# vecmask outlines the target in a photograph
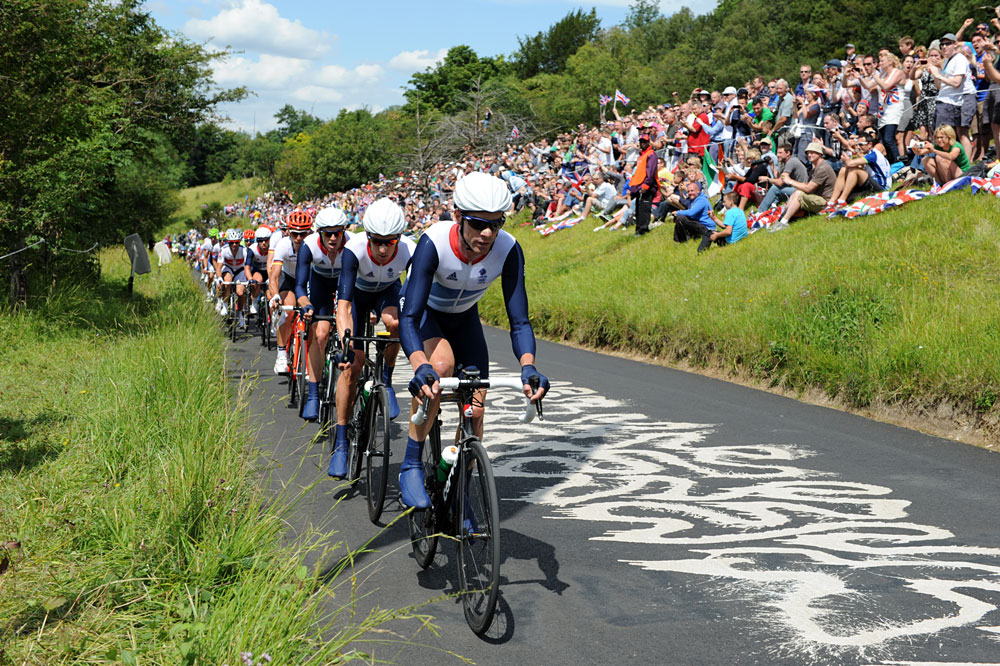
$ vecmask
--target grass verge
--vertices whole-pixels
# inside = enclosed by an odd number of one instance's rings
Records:
[[[524,247],[533,326],[540,335],[594,347],[650,356],[798,392],[816,389],[853,410],[896,408],[918,417],[940,418],[956,424],[955,436],[973,430],[976,439],[995,449],[1000,441],[1000,315],[995,305],[1000,276],[995,268],[1000,242],[996,224],[1000,203],[995,197],[959,192],[915,203],[871,217],[850,221],[807,218],[778,234],[758,233],[735,245],[696,255],[694,244],[674,244],[671,223],[638,240],[629,232],[593,232],[595,219],[545,237],[515,223],[508,225]],[[485,321],[507,325],[499,291],[493,289],[479,306]]]
[[[182,261],[137,279],[134,298],[124,298],[128,267],[121,248],[104,251],[102,281],[92,289],[63,290],[35,309],[3,312],[0,341],[8,353],[0,372],[0,664],[102,663],[151,664],[240,664],[242,653],[253,653],[251,662],[297,664],[330,663],[382,621],[409,616],[411,609],[354,615],[351,571],[330,583],[302,564],[310,550],[333,548],[319,534],[287,544],[281,512],[296,499],[266,497],[254,450],[247,451],[246,403],[227,375],[221,332]]]

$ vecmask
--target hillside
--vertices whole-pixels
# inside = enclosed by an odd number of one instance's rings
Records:
[[[875,216],[851,221],[810,218],[779,234],[756,233],[737,245],[696,255],[694,244],[674,244],[671,225],[664,225],[640,240],[625,232],[594,232],[592,223],[542,237],[528,227],[508,224],[524,247],[533,324],[537,333],[550,338],[680,365],[779,390],[1000,449],[997,399],[1000,394],[1000,314],[995,306],[998,285],[996,220],[1000,205],[996,198],[960,192],[918,202]],[[482,316],[493,324],[507,324],[498,291],[492,290],[480,305]]]

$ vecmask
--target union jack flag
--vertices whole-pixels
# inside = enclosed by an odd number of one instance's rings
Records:
[[[605,106],[611,102],[611,96],[600,94],[599,97],[599,102],[600,106]]]
[[[510,136],[512,140],[517,140],[520,136],[520,132],[516,125],[514,125],[511,131],[511,135]]]
[[[623,94],[620,90],[616,89],[615,95],[615,99],[620,102],[627,106],[631,100]]]

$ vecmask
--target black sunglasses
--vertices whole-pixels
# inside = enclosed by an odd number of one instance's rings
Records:
[[[309,232],[301,231],[290,231],[289,236],[298,238],[301,237],[303,238],[309,235]]]
[[[320,230],[319,234],[326,236],[331,236],[338,237],[344,234],[344,228],[335,228],[333,229],[326,229]]]
[[[369,240],[372,244],[382,246],[392,246],[396,245],[400,241],[398,236],[391,238],[381,238],[370,236]]]
[[[468,222],[471,228],[478,232],[480,232],[488,228],[495,233],[497,231],[503,226],[506,220],[506,214],[502,215],[498,220],[488,220],[463,214],[462,219]]]

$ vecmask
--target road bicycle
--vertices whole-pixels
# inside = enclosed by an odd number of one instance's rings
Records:
[[[279,306],[280,311],[287,312],[292,319],[292,332],[286,345],[288,364],[288,375],[289,407],[297,407],[300,416],[303,402],[301,398],[305,395],[306,387],[306,370],[305,361],[307,354],[307,342],[305,321],[301,318],[301,310],[298,306],[288,305]]]
[[[268,282],[267,279],[261,282],[254,280],[250,280],[248,284],[248,288],[258,284],[261,286],[255,303],[257,311],[255,318],[255,325],[257,326],[261,344],[269,352],[272,348],[272,341],[273,335],[272,326],[271,309],[269,306],[266,287]]]
[[[356,382],[355,397],[348,424],[348,479],[355,483],[360,477],[363,463],[366,470],[366,495],[369,519],[377,525],[384,507],[389,469],[391,431],[390,427],[388,392],[382,379],[385,362],[385,351],[388,346],[399,342],[398,338],[389,337],[388,332],[381,331],[375,334],[373,325],[369,322],[365,326],[365,335],[352,337],[350,329],[346,330],[342,343],[345,356],[355,341],[364,343],[364,349],[353,352],[364,354],[364,361]],[[335,429],[330,429],[331,447],[335,444]],[[372,345],[375,351],[373,359],[370,353]]]
[[[423,448],[424,482],[432,503],[429,509],[411,511],[408,520],[413,552],[420,567],[427,568],[433,562],[440,536],[452,537],[457,542],[459,591],[468,625],[477,636],[485,633],[493,622],[499,592],[500,576],[500,537],[498,496],[491,465],[484,446],[474,432],[472,417],[478,389],[509,388],[522,393],[524,384],[519,376],[495,376],[482,379],[474,368],[466,368],[456,377],[441,378],[442,402],[456,402],[459,406],[459,421],[455,444],[442,449],[440,410]],[[522,423],[529,423],[537,415],[542,416],[541,399],[532,405],[525,397],[525,411],[519,418]],[[426,397],[410,421],[420,426],[426,419],[428,401]],[[538,390],[534,381],[531,389]]]

